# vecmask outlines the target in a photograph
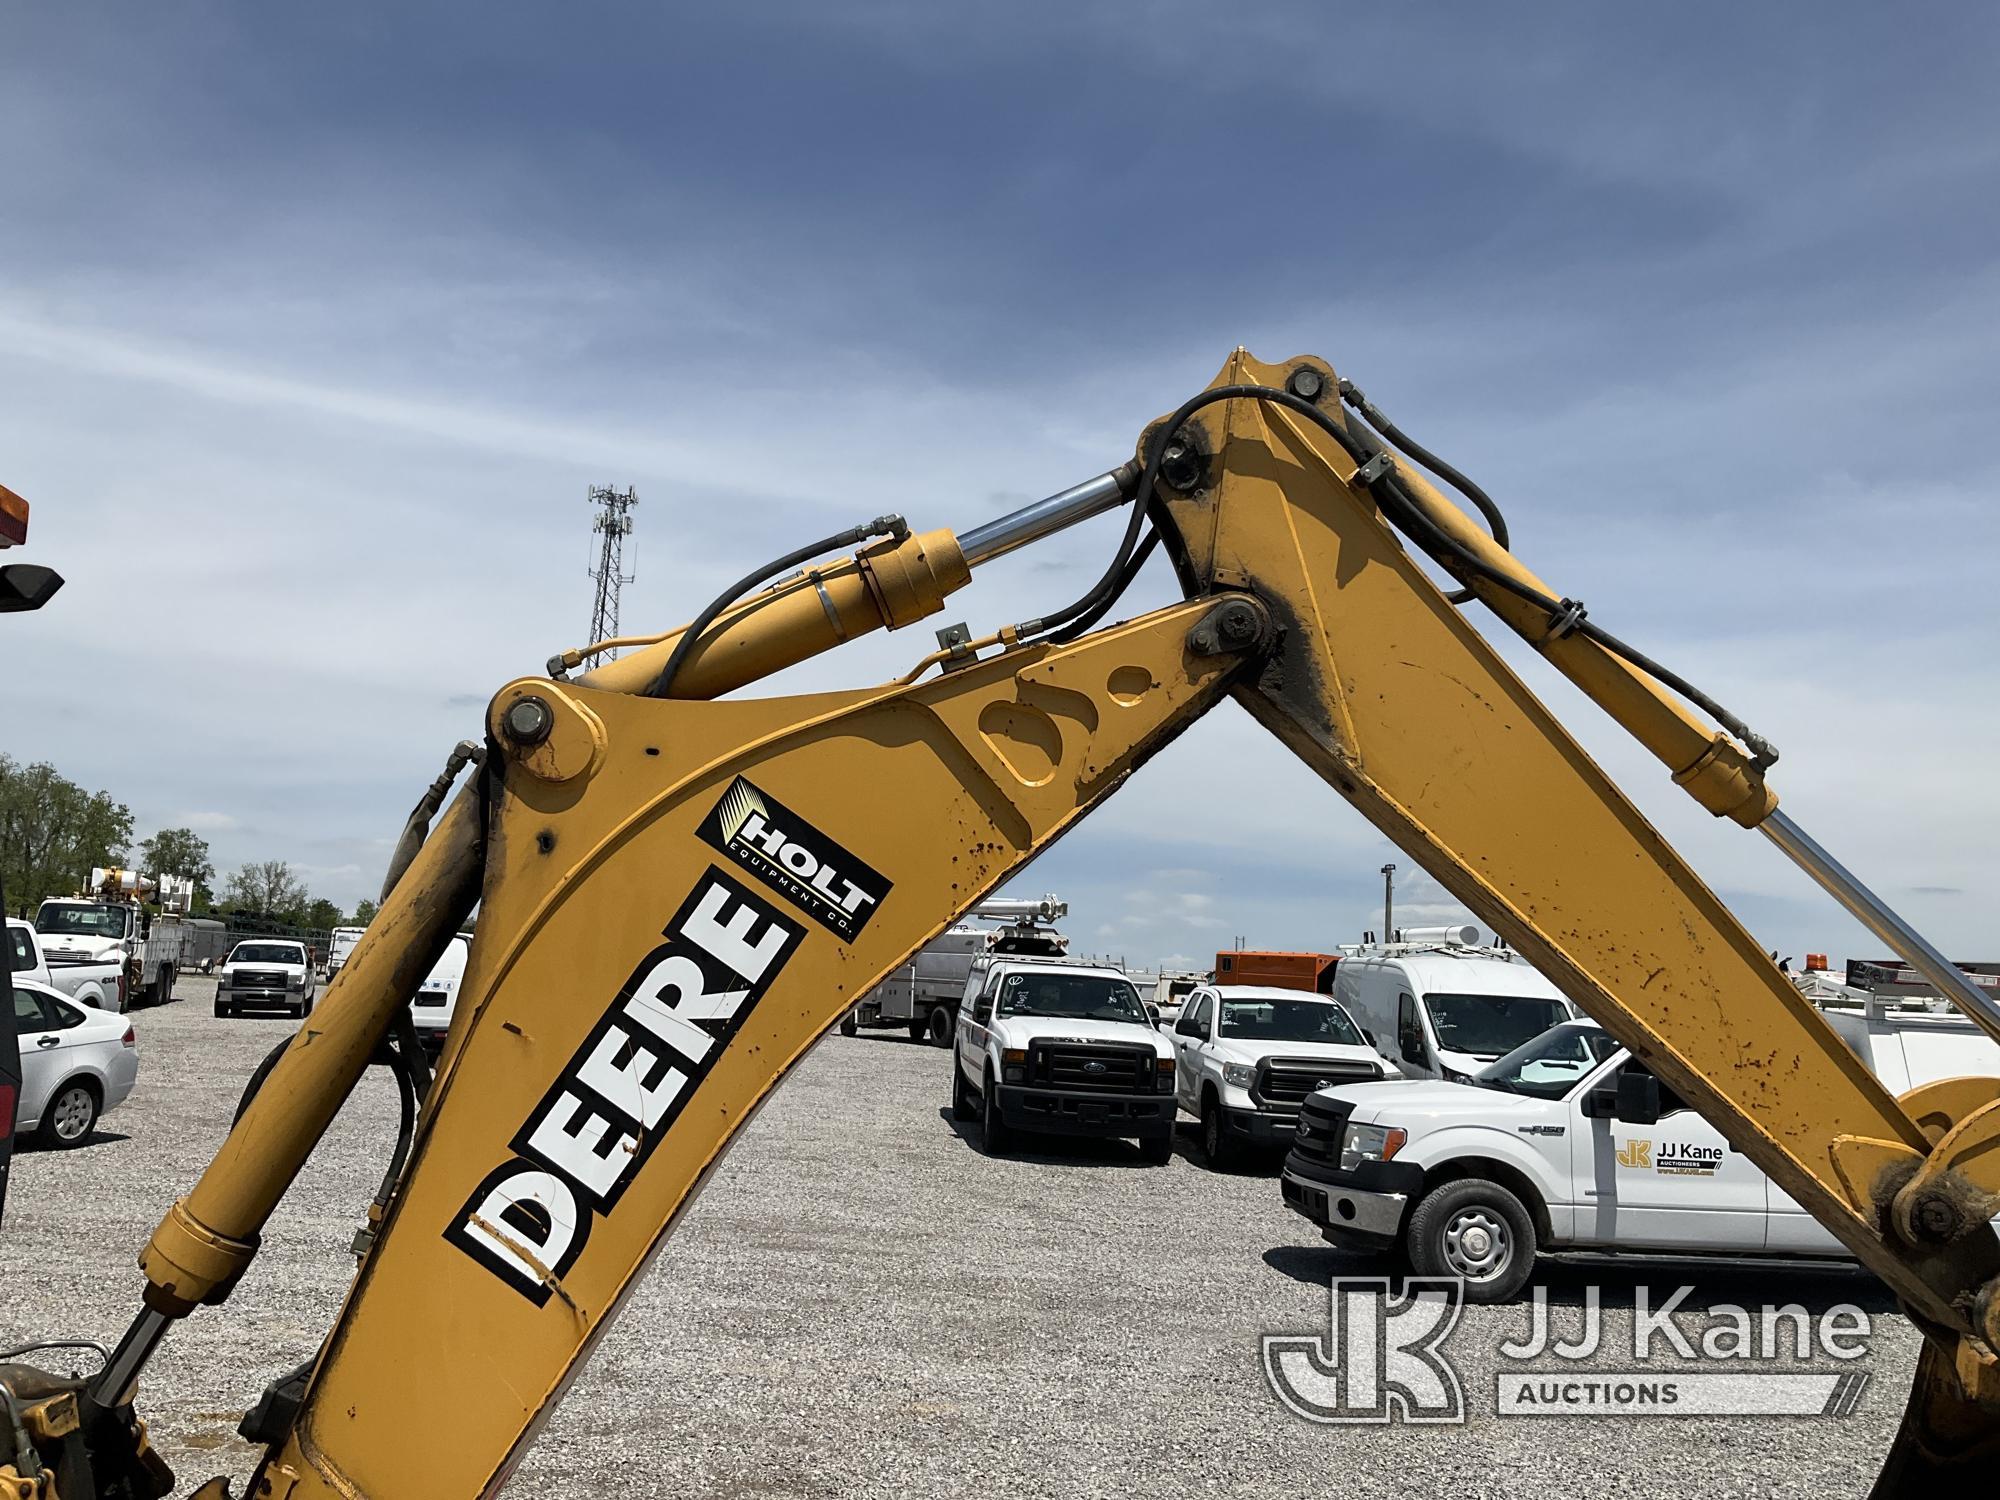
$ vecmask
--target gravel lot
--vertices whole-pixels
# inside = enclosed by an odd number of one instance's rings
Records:
[[[1280,1202],[1273,1163],[1218,1177],[1190,1158],[1191,1137],[1168,1167],[1148,1169],[1125,1143],[1052,1143],[1045,1154],[989,1161],[948,1120],[946,1055],[886,1033],[828,1040],[749,1129],[518,1474],[513,1492],[555,1496],[959,1496],[977,1491],[1054,1496],[1321,1493],[1362,1496],[1862,1495],[1896,1428],[1916,1340],[1873,1282],[1850,1273],[1564,1264],[1546,1271],[1558,1303],[1603,1285],[1609,1368],[1630,1367],[1630,1306],[1642,1279],[1657,1302],[1691,1281],[1691,1310],[1728,1302],[1860,1303],[1873,1318],[1869,1390],[1847,1419],[1518,1419],[1493,1415],[1497,1344],[1526,1331],[1527,1308],[1468,1309],[1447,1346],[1468,1391],[1464,1427],[1315,1427],[1284,1412],[1261,1376],[1259,1334],[1326,1330],[1329,1277],[1381,1275],[1383,1267],[1331,1251]],[[0,1244],[0,1343],[59,1335],[115,1340],[138,1305],[137,1252],[171,1200],[190,1185],[223,1137],[243,1078],[291,1022],[213,1019],[208,981],[186,978],[174,1006],[137,1015],[143,1062],[138,1089],[83,1150],[19,1156]],[[269,1377],[308,1356],[333,1317],[352,1270],[346,1248],[394,1133],[393,1087],[379,1072],[365,1081],[268,1228],[261,1257],[229,1303],[180,1324],[150,1368],[140,1407],[186,1491],[214,1473],[247,1474],[254,1457],[233,1427]]]

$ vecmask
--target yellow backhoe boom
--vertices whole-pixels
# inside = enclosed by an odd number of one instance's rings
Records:
[[[491,700],[484,766],[440,821],[318,1008],[264,1081],[212,1165],[146,1247],[144,1310],[84,1404],[94,1452],[144,1440],[129,1415],[139,1371],[174,1319],[224,1299],[254,1255],[264,1222],[449,936],[477,902],[479,925],[445,1052],[396,1188],[363,1236],[356,1282],[314,1365],[266,1413],[269,1448],[249,1493],[272,1500],[470,1497],[494,1493],[723,1152],[794,1063],[868,990],[1075,824],[1189,723],[1231,697],[1704,1115],[1891,1287],[1927,1335],[1916,1394],[1882,1491],[1991,1471],[2000,1423],[2000,1246],[1980,1209],[2000,1186],[2000,1080],[1959,1081],[1898,1098],[1877,1080],[1485,640],[1418,560],[1427,554],[1634,735],[1705,808],[1766,832],[1997,1036],[1993,1007],[1776,809],[1767,744],[1547,589],[1386,443],[1379,414],[1317,359],[1265,365],[1238,351],[1208,392],[1144,434],[1134,463],[965,537],[910,533],[893,517],[854,558],[810,569],[571,681],[593,652],[568,652]],[[980,561],[1122,504],[1167,547],[1186,601],[1095,629],[1146,551],[1133,545],[1079,608],[937,652],[939,672],[871,688],[779,698],[719,698],[855,635],[930,615]]]

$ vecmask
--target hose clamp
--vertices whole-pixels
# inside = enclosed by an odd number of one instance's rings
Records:
[[[1570,635],[1582,624],[1587,615],[1587,610],[1580,600],[1565,598],[1560,601],[1560,612],[1552,617],[1549,627],[1537,642],[1537,646],[1545,646]]]

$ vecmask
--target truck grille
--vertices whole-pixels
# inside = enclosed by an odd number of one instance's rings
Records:
[[[1126,1047],[1074,1043],[1036,1042],[1030,1046],[1028,1082],[1055,1088],[1129,1093],[1154,1091],[1155,1055],[1152,1051]]]
[[[1353,1106],[1344,1101],[1308,1097],[1303,1103],[1293,1149],[1296,1154],[1331,1167],[1338,1167],[1345,1128]]]
[[[280,989],[286,987],[287,977],[281,972],[240,971],[233,978],[232,985],[237,988]]]
[[[1260,1065],[1252,1093],[1256,1102],[1282,1108],[1295,1108],[1320,1088],[1342,1084],[1377,1080],[1379,1071],[1370,1064],[1346,1060],[1278,1059],[1265,1059]]]

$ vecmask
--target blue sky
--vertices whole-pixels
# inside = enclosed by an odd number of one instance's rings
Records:
[[[641,498],[625,623],[666,627],[782,544],[896,507],[920,524],[970,524],[1122,460],[1144,423],[1207,382],[1230,349],[1323,355],[1504,500],[1522,556],[1605,622],[1708,685],[1786,748],[1777,783],[1791,811],[1962,958],[1994,957],[1996,541],[1996,32],[1986,12],[1845,6],[1546,8],[1527,21],[1474,6],[539,6],[10,7],[0,25],[0,474],[35,505],[33,554],[71,579],[48,612],[11,622],[21,683],[6,746],[128,800],[141,827],[200,826],[223,864],[286,857],[343,904],[372,891],[404,811],[495,686],[580,640],[589,607],[587,485],[636,484]],[[1177,744],[1021,882],[1068,896],[1079,942],[1137,959],[1345,941],[1375,920],[1385,843],[1234,713]],[[1528,675],[1771,947],[1863,954],[1875,948],[1756,838],[1710,823],[1567,689],[1529,662]],[[948,617],[986,626],[1075,593],[1113,543],[1102,522],[984,574]],[[921,652],[925,636],[872,640],[787,675],[785,687],[873,681]],[[1450,904],[1413,879],[1405,915],[1446,918]]]

